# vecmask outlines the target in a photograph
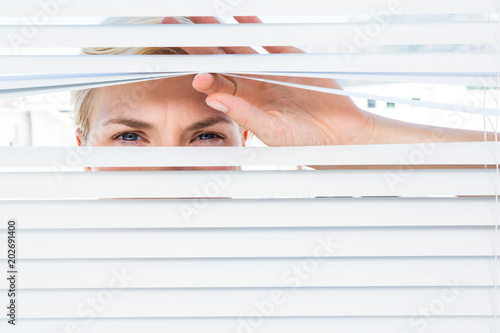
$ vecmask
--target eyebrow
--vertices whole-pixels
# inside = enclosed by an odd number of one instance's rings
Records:
[[[129,118],[112,118],[114,119],[110,119],[104,123],[103,127],[107,126],[111,124],[119,124],[127,126],[132,128],[144,130],[148,130],[155,129],[155,127],[153,124],[135,119]]]
[[[187,131],[193,131],[201,129],[212,126],[219,123],[223,122],[229,124],[233,124],[228,119],[221,117],[209,117],[193,124],[186,128]]]
[[[103,127],[107,126],[111,124],[119,124],[127,126],[131,128],[146,130],[157,129],[153,124],[139,120],[130,118],[114,118],[108,120],[104,123]],[[229,124],[233,124],[228,119],[221,117],[210,117],[192,124],[185,130],[189,131],[193,131],[209,127],[222,122]]]

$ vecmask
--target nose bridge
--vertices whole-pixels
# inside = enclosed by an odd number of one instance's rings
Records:
[[[171,147],[181,146],[185,144],[182,141],[183,134],[178,125],[175,121],[172,121],[172,118],[169,118],[170,121],[166,121],[159,129],[159,141],[157,144],[158,146]]]
[[[174,135],[176,134],[169,131],[164,131],[166,132],[160,133],[160,139],[159,146],[168,147],[173,147],[182,146],[183,144],[180,135]]]

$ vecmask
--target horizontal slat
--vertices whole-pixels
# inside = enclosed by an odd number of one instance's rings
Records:
[[[63,198],[67,199],[104,198],[301,198],[351,196],[402,196],[406,197],[495,195],[499,187],[500,178],[494,170],[469,169],[461,170],[344,170],[302,171],[148,171],[70,172],[0,172],[0,198],[6,199]]]
[[[398,74],[374,73],[367,73],[363,74],[353,73],[314,73],[280,72],[278,76],[307,77],[328,78],[340,80],[359,80],[364,81],[387,82],[420,83],[429,83],[455,85],[481,86],[494,87],[496,86],[496,75],[482,75],[482,76],[448,73],[447,74],[435,75],[423,73],[413,73],[412,75]],[[270,74],[262,72],[254,72],[255,75],[270,75]]]
[[[244,1],[236,0],[232,1],[194,0],[169,0],[167,4],[160,0],[142,0],[139,6],[135,0],[57,0],[57,6],[41,6],[47,2],[34,0],[21,0],[9,4],[5,3],[0,6],[0,12],[2,16],[31,16],[47,7],[46,11],[58,16],[185,16],[210,16],[233,15],[237,16],[252,15],[335,15],[358,14],[371,14],[375,11],[386,10],[394,8],[393,13],[408,14],[425,14],[482,13],[496,12],[498,8],[496,0],[479,0],[472,2],[465,0],[422,0],[417,2],[409,0],[403,0],[392,2],[385,0],[352,0],[348,2],[325,0],[311,0],[306,3],[298,0],[260,0]]]
[[[36,74],[47,73],[51,74],[68,73],[143,73],[182,72],[210,72],[219,73],[232,72],[237,73],[258,71],[275,72],[323,72],[356,73],[434,73],[453,73],[457,75],[464,73],[471,73],[479,76],[496,74],[500,69],[499,60],[497,54],[437,53],[401,54],[282,54],[230,55],[120,55],[94,56],[90,55],[56,56],[0,56],[0,72],[6,75],[17,74]]]
[[[156,78],[163,78],[180,75],[176,73],[166,74],[118,74],[91,74],[87,75],[81,74],[57,75],[33,75],[11,76],[0,76],[0,93],[4,90],[9,90],[23,88],[32,88],[56,86],[95,83],[144,79],[145,77]]]
[[[52,167],[64,165],[69,166],[117,166],[209,166],[248,165],[391,165],[471,165],[496,164],[500,155],[499,144],[495,142],[464,142],[460,143],[432,143],[381,145],[321,146],[289,147],[214,147],[209,149],[193,147],[186,148],[178,147],[160,147],[134,148],[134,153],[139,161],[131,160],[129,148],[105,147],[0,147],[0,156],[4,159],[0,163],[1,167],[34,166]],[[418,159],[423,153],[426,158]]]
[[[326,256],[333,257],[368,257],[391,256],[395,257],[420,256],[493,256],[495,247],[494,227],[462,227],[446,228],[442,227],[424,228],[318,228],[234,229],[149,229],[101,230],[97,229],[85,230],[23,230],[19,226],[17,235],[19,251],[18,259],[123,258],[257,258]],[[4,243],[7,237],[5,232],[0,238]],[[6,251],[0,254],[0,258],[6,258]]]
[[[493,314],[494,303],[492,295],[494,288],[439,287],[435,288],[350,288],[342,289],[332,288],[276,289],[228,289],[224,290],[196,289],[121,290],[113,296],[109,290],[95,290],[77,291],[73,290],[59,291],[56,298],[53,291],[24,291],[20,300],[20,321],[24,318],[78,318],[78,314],[93,312],[99,318],[219,317],[247,317],[256,311],[256,303],[268,301],[265,305],[269,305],[272,292],[282,292],[281,304],[274,305],[274,311],[270,310],[270,317],[309,316],[412,316],[422,307],[428,308],[434,300],[438,299],[442,303],[439,315],[447,316],[488,316]],[[106,299],[109,304],[99,306],[99,311],[95,311],[87,302],[92,299],[97,300],[104,293],[110,294]],[[442,299],[448,300],[447,305]]]
[[[18,98],[35,95],[43,94],[47,94],[61,92],[67,92],[73,90],[87,89],[110,86],[123,84],[134,83],[145,81],[153,79],[151,75],[143,75],[143,78],[119,80],[103,81],[97,82],[69,84],[61,83],[63,84],[55,85],[43,86],[31,88],[26,88],[6,89],[0,90],[0,99],[5,99]],[[172,75],[164,75],[163,78],[167,78],[172,77],[178,75]]]
[[[383,145],[315,146],[293,147],[209,147],[137,147],[133,147],[134,159],[130,158],[131,151],[129,147],[0,147],[0,167],[53,167],[57,168],[70,167],[76,168],[87,167],[155,167],[230,166],[304,165],[477,165],[496,164],[500,154],[500,144],[493,142],[464,142],[462,143],[435,143]]]
[[[409,24],[393,23],[383,26],[378,23],[362,24],[340,23],[264,24],[242,24],[152,25],[83,25],[39,26],[37,37],[19,43],[13,42],[13,36],[21,36],[25,26],[0,26],[0,41],[0,47],[80,47],[84,46],[107,47],[182,47],[197,46],[202,47],[253,46],[322,45],[339,45],[339,52],[350,52],[363,42],[373,45],[452,44],[496,44],[500,35],[500,26],[495,22],[472,22],[426,23],[422,24],[414,23]],[[376,38],[370,37],[376,32]]]
[[[191,199],[170,200],[166,199],[114,200],[63,200],[59,201],[45,200],[0,201],[0,210],[5,218],[16,217],[21,230],[32,229],[145,228],[222,228],[296,227],[403,226],[494,226],[500,207],[493,198],[434,198],[424,199],[402,198],[367,198],[361,199],[345,198],[299,199],[242,199],[238,200],[224,199],[210,201]],[[2,223],[0,230],[5,230],[8,224]],[[383,219],[374,217],[383,215]]]
[[[284,72],[274,73],[279,76],[296,77],[309,77],[368,81],[383,82],[426,83],[457,85],[496,87],[496,75],[483,76],[467,75],[457,75],[450,73],[442,75],[420,74],[415,73],[411,75],[397,74],[371,73],[372,74],[342,73]],[[3,89],[9,89],[30,88],[83,83],[93,83],[107,81],[111,78],[115,79],[126,78],[163,77],[167,75],[181,75],[177,73],[135,74],[121,73],[123,74],[66,74],[52,75],[48,74],[42,75],[23,75],[7,77],[0,75],[0,87]],[[265,77],[272,74],[264,72],[254,72],[253,74]]]
[[[268,288],[285,287],[355,287],[446,287],[449,280],[456,279],[456,286],[493,286],[495,262],[493,258],[331,258],[318,260],[304,259],[192,259],[157,260],[146,259],[128,260],[22,260],[18,262],[20,277],[17,287],[23,295],[24,289],[103,289],[108,288],[109,279],[115,275],[133,277],[125,289],[158,288],[246,288],[264,287]],[[1,279],[0,289],[8,290],[8,280]],[[302,278],[306,273],[309,278]],[[54,290],[55,295],[60,290]]]
[[[262,325],[257,325],[259,333],[329,333],[333,331],[355,333],[380,333],[382,328],[384,333],[399,333],[413,330],[424,327],[426,333],[491,333],[494,326],[494,317],[430,317],[417,316],[410,322],[408,316],[398,317],[385,317],[343,317],[329,318],[325,317],[305,318],[280,318],[266,317],[262,320],[258,317],[253,320],[247,317],[243,318],[177,318],[143,319],[132,318],[124,319],[71,319],[33,319],[23,320],[21,325],[13,326],[7,324],[4,333],[37,333],[64,332],[67,327],[85,330],[84,332],[101,333],[136,333],[142,331],[146,325],[149,333],[177,332],[182,333],[213,333],[247,331],[252,332],[253,325],[262,321]]]

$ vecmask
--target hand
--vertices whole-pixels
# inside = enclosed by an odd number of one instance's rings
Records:
[[[370,114],[357,108],[351,99],[347,97],[299,89],[246,79],[213,74],[198,74],[192,83],[195,89],[208,95],[206,100],[208,105],[215,109],[224,112],[238,124],[253,133],[268,146],[330,145],[364,143],[360,137],[367,138],[373,122]],[[228,54],[258,54],[251,47],[233,47],[213,48],[190,47],[183,49],[190,54]],[[333,79],[296,78],[292,77],[262,76],[263,78],[337,89],[342,89]],[[304,53],[300,49],[293,47],[263,47],[270,53]],[[213,24],[220,23],[213,17],[189,17],[194,23]],[[263,23],[256,17],[234,17],[240,23]],[[176,18],[168,17],[161,23],[168,24],[180,24]]]

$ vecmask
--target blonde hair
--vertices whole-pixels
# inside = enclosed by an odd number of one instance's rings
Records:
[[[151,55],[155,54],[166,55],[172,55],[187,54],[183,49],[174,47],[153,47],[137,48],[115,47],[86,47],[81,50],[81,54],[92,55]],[[90,129],[90,112],[92,108],[92,103],[95,99],[97,90],[95,88],[72,91],[72,102],[74,106],[75,121],[75,125],[81,128],[83,138],[85,138]],[[160,24],[163,18],[147,17],[135,17],[131,18],[107,18],[100,24]],[[176,17],[181,23],[192,23],[189,19],[182,17]]]

